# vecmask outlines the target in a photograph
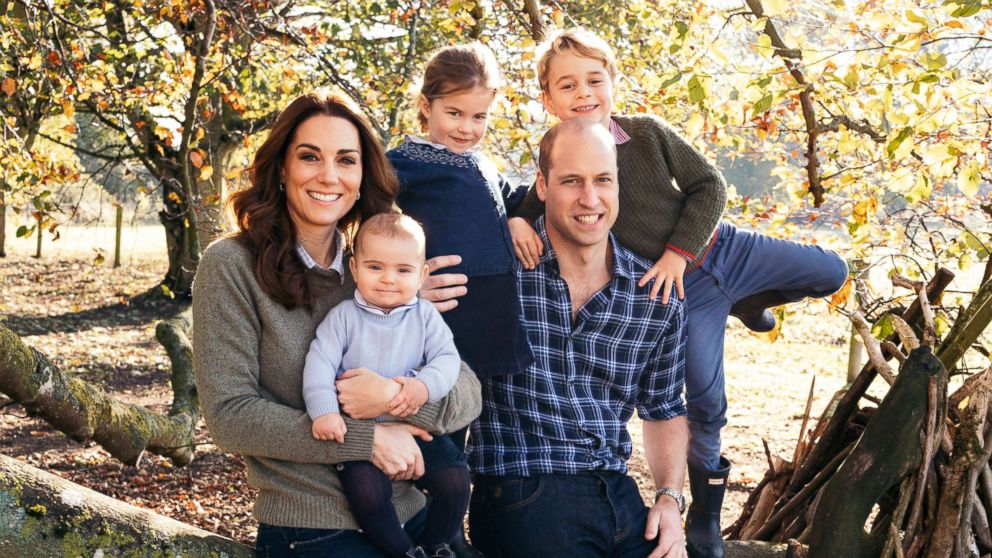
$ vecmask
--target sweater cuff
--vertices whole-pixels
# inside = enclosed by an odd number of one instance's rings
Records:
[[[331,413],[340,413],[339,407],[336,400],[330,400],[328,401],[324,401],[308,405],[307,408],[308,415],[310,416],[311,420],[315,420],[321,416]]]
[[[428,396],[427,403],[434,403],[440,401],[445,394],[442,394],[442,389],[438,382],[437,378],[430,374],[420,374],[414,377],[423,383],[426,387],[428,391]]]
[[[692,263],[695,261],[695,256],[691,253],[681,249],[671,244],[666,244],[666,251],[672,252],[686,260],[687,262]]]
[[[418,426],[435,434],[442,434],[434,429],[434,425],[437,424],[438,418],[441,414],[442,404],[439,402],[435,403],[428,403],[422,406],[416,414],[411,416],[406,419],[409,423]]]
[[[375,422],[370,420],[356,420],[342,414],[347,430],[345,437],[345,442],[341,444],[332,443],[328,446],[333,446],[331,450],[336,462],[353,461],[372,461],[373,457],[374,430]]]

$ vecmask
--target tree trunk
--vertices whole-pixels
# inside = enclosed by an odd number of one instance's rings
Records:
[[[38,351],[24,344],[16,334],[0,323],[0,391],[25,407],[29,413],[41,418],[76,441],[93,439],[117,459],[128,465],[137,465],[145,450],[168,457],[179,467],[192,462],[195,429],[199,416],[193,373],[190,344],[184,330],[186,325],[181,321],[165,321],[158,328],[159,339],[165,344],[173,363],[172,380],[175,401],[168,417],[156,414],[140,406],[117,401],[93,386],[60,370]]]
[[[195,272],[199,262],[200,248],[196,232],[196,221],[190,217],[195,213],[192,201],[186,200],[184,191],[178,177],[173,177],[162,180],[163,200],[163,209],[159,212],[160,221],[165,229],[169,264],[168,270],[163,281],[163,286],[168,289],[166,294],[175,297],[184,297],[190,293]]]
[[[227,221],[226,202],[228,190],[225,174],[226,170],[231,167],[231,161],[242,147],[241,142],[224,141],[218,137],[228,134],[217,133],[218,139],[215,143],[211,141],[211,145],[220,145],[209,153],[209,163],[213,169],[212,176],[207,180],[201,180],[197,179],[195,184],[197,192],[194,202],[194,209],[197,213],[198,241],[201,250],[205,248],[214,240],[227,233],[229,229]],[[223,123],[220,118],[217,118],[218,123]]]
[[[913,349],[902,370],[853,450],[838,471],[824,487],[810,523],[816,526],[810,539],[809,558],[830,557],[869,558],[878,556],[889,529],[874,530],[879,536],[871,536],[865,533],[864,527],[875,503],[910,470],[919,465],[923,451],[922,436],[928,415],[928,395],[930,383],[937,382],[936,415],[940,421],[946,414],[946,377],[944,368],[928,346]]]
[[[15,556],[24,558],[62,556],[134,556],[191,557],[226,556],[232,558],[252,557],[251,549],[235,541],[130,505],[22,463],[7,456],[0,455],[0,556]]]

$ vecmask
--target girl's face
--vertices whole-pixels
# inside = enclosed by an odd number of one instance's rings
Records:
[[[547,111],[563,121],[581,118],[601,123],[609,128],[613,99],[613,83],[605,65],[597,59],[578,56],[569,50],[554,55],[548,66],[548,90],[542,93],[542,101]]]
[[[485,135],[490,107],[495,97],[493,90],[478,86],[470,90],[438,98],[428,102],[423,96],[420,100],[420,109],[427,121],[430,141],[444,145],[455,153],[463,153],[481,142]]]
[[[340,219],[350,211],[354,204],[360,188],[362,177],[361,145],[357,128],[344,118],[319,115],[307,119],[298,126],[286,151],[282,167],[282,176],[289,213],[300,236],[313,237],[325,234],[334,229]]]

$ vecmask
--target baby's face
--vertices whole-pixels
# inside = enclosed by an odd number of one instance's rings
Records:
[[[403,305],[415,297],[428,271],[423,259],[423,249],[414,238],[402,235],[390,238],[373,234],[363,238],[360,248],[351,261],[351,268],[358,290],[368,303],[388,311]]]
[[[609,127],[613,101],[613,82],[605,65],[597,59],[578,56],[569,49],[553,56],[548,66],[548,89],[542,93],[542,100],[546,109],[563,121],[579,118],[601,123],[605,126]]]

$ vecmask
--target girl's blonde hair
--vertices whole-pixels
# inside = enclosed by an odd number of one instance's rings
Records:
[[[438,98],[471,90],[477,87],[493,90],[494,95],[504,84],[501,72],[492,51],[482,43],[473,42],[468,44],[448,46],[437,51],[428,62],[425,68],[418,100],[423,98],[428,104]],[[418,101],[418,119],[423,129],[427,128],[427,119],[419,108]]]
[[[590,58],[600,61],[606,69],[611,80],[615,82],[619,74],[618,68],[613,50],[604,40],[594,34],[583,29],[571,29],[557,32],[553,34],[538,47],[538,52],[537,72],[541,90],[546,93],[549,91],[549,67],[554,56],[565,51],[570,51],[580,57]]]

